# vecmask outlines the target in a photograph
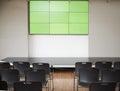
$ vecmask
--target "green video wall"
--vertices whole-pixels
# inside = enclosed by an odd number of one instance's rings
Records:
[[[86,0],[79,1],[77,0],[66,1],[68,0],[62,1],[64,0],[59,1],[53,0],[55,1],[49,0],[50,1],[44,0],[30,0],[29,9],[30,29],[30,34],[88,34],[88,1]]]

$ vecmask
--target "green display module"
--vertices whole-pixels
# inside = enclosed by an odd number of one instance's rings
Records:
[[[68,24],[50,24],[50,33],[53,34],[68,34],[69,33],[68,30]]]
[[[65,0],[48,0],[30,0],[29,7],[29,18],[30,34],[67,34],[88,34],[88,15],[89,17],[88,8],[88,1],[86,0],[72,0],[69,1]]]
[[[70,24],[69,29],[70,34],[88,34],[88,24]]]
[[[49,24],[30,24],[30,30],[31,28],[30,34],[50,34],[49,29]]]
[[[60,13],[62,12],[51,12],[50,15],[50,23],[56,23],[54,24],[59,23],[63,23],[61,24],[66,23],[67,25],[69,21],[68,17],[69,19],[69,14],[65,12]]]

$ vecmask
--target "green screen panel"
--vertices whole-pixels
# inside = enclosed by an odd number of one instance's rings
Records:
[[[70,23],[88,23],[88,13],[70,13],[69,20]]]
[[[49,24],[30,24],[30,34],[49,34]]]
[[[50,24],[50,34],[68,34],[68,24]]]
[[[49,12],[31,12],[30,15],[30,23],[49,23]]]
[[[68,23],[68,21],[69,13],[59,12],[51,12],[50,15],[50,23]]]
[[[88,1],[71,1],[70,4],[70,12],[88,12]]]
[[[49,11],[49,2],[47,1],[30,1],[30,11]]]
[[[70,34],[88,34],[88,24],[70,24],[69,27],[70,30],[69,31]]]
[[[50,12],[53,11],[59,12],[60,11],[66,12],[69,11],[69,2],[67,1],[50,1]]]

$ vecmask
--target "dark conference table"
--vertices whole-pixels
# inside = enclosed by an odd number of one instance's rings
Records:
[[[94,66],[95,62],[100,61],[106,61],[114,63],[114,62],[119,61],[120,61],[120,57],[8,57],[3,59],[0,61],[6,62],[10,62],[11,63],[16,61],[20,62],[25,61],[26,62],[30,62],[31,64],[34,63],[43,63],[41,62],[46,63],[48,63],[54,67],[65,67],[63,68],[75,67],[75,63],[78,62],[92,62]]]

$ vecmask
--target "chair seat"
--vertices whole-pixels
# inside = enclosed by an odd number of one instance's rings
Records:
[[[27,83],[21,82],[16,82],[18,83],[14,83],[14,91],[42,91],[42,83],[40,82],[31,82]]]
[[[90,85],[89,91],[115,91],[116,85],[116,83],[94,83]]]
[[[0,81],[0,91],[6,91],[8,88],[7,83],[4,81]]]

